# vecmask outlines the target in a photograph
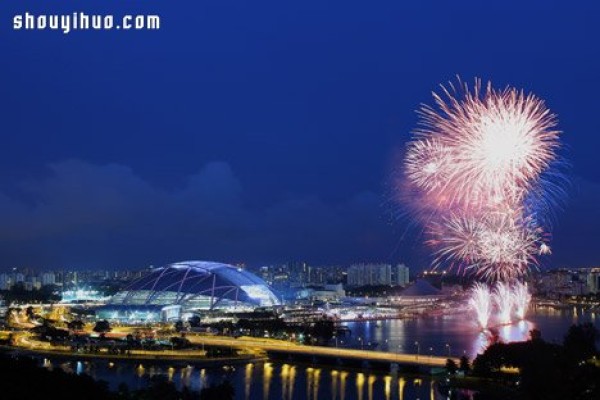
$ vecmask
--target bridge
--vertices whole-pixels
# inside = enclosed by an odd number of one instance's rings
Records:
[[[278,340],[246,337],[238,338],[233,338],[217,336],[196,336],[188,335],[188,339],[195,344],[210,346],[218,346],[242,349],[249,349],[266,353],[277,358],[298,359],[310,360],[315,363],[360,364],[367,367],[373,364],[388,364],[391,369],[397,368],[408,367],[422,371],[430,371],[434,368],[444,368],[449,357],[414,354],[400,353],[345,348],[303,345]],[[458,364],[459,358],[450,357]]]

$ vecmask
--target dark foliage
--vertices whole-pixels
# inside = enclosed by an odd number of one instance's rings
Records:
[[[103,381],[97,381],[86,375],[78,375],[64,372],[59,369],[51,371],[37,365],[33,359],[27,358],[13,358],[6,355],[0,354],[0,375],[5,383],[2,392],[1,399],[21,400],[40,399],[45,398],[67,400],[211,400],[230,400],[234,398],[234,389],[230,382],[226,381],[203,389],[199,392],[193,392],[186,388],[180,391],[164,377],[155,377],[151,379],[147,387],[141,390],[132,391],[124,384],[119,385],[116,391],[112,392],[108,389],[107,383]]]
[[[57,292],[56,287],[51,285],[44,286],[40,289],[26,290],[22,283],[17,283],[9,290],[0,290],[0,297],[4,298],[8,304],[15,302],[19,303],[28,302],[38,302],[47,303],[59,301],[61,297]]]
[[[595,365],[593,358],[598,353],[595,347],[596,329],[590,324],[572,326],[565,338],[564,346],[544,342],[539,331],[533,331],[531,341],[507,344],[501,343],[495,343],[488,347],[485,352],[476,358],[473,365],[473,374],[477,376],[495,379],[515,386],[529,399],[551,400],[556,399],[600,399],[600,368]],[[521,374],[514,376],[501,372],[501,367],[514,367],[519,368]]]
[[[94,381],[90,376],[69,374],[59,370],[49,371],[37,366],[33,360],[27,359],[14,359],[4,355],[0,355],[0,374],[4,383],[2,391],[2,398],[15,400],[24,399],[58,398],[62,400],[79,400],[83,399],[90,400],[113,399],[114,395],[109,392],[106,383],[101,381]]]
[[[110,323],[106,320],[99,320],[101,321],[97,321],[93,329],[93,331],[99,333],[103,333],[110,332],[112,328],[111,329]]]

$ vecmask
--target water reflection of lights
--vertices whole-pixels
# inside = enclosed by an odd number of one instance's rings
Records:
[[[520,342],[527,341],[529,338],[529,332],[536,327],[532,322],[521,320],[516,324],[503,326],[500,330],[499,335],[501,340],[505,343]]]
[[[430,400],[436,400],[435,390],[434,386],[434,382],[433,379],[430,383]]]
[[[286,399],[287,397],[288,385],[289,369],[291,367],[287,364],[283,364],[281,368],[281,374],[280,372],[282,390],[281,399]]]
[[[310,398],[312,383],[312,376],[313,368],[309,368],[311,367],[307,368],[306,369],[306,395],[309,399]]]
[[[318,393],[320,378],[321,369],[315,369],[313,375],[313,400],[317,400],[318,398]]]
[[[253,370],[254,365],[252,363],[248,363],[246,366],[245,371],[245,398],[248,400],[250,399],[250,392],[252,380]]]
[[[281,368],[282,395],[281,399],[293,399],[293,387],[295,383],[295,367],[287,364],[283,364]]]
[[[400,377],[398,382],[399,390],[399,400],[403,400],[404,398],[404,390],[406,385],[406,381],[405,378],[401,377]]]
[[[269,396],[270,384],[271,384],[273,368],[271,363],[265,363],[263,369],[263,399],[267,400]]]
[[[376,380],[376,376],[372,375],[370,375],[368,381],[368,391],[367,389],[368,394],[368,398],[369,400],[373,400],[373,384],[374,384]]]
[[[76,366],[76,374],[78,375],[80,375],[85,372],[84,371],[83,363],[81,361],[77,361]]]
[[[169,367],[168,370],[167,377],[168,375],[168,380],[171,382],[173,379],[174,374],[175,370],[173,367]]]
[[[206,369],[202,368],[200,371],[200,377],[199,388],[200,390],[205,387],[207,386],[207,380],[206,373]]]
[[[288,399],[291,400],[293,399],[295,380],[296,372],[296,368],[297,367],[293,366],[290,369],[289,376],[288,393]]]
[[[143,365],[141,364],[139,364],[136,370],[136,372],[139,378],[141,378],[143,377],[145,373],[145,369]]]
[[[358,373],[356,379],[357,394],[358,394],[357,398],[358,400],[362,400],[363,399],[363,395],[365,379],[365,375],[362,373]]]
[[[390,400],[391,394],[391,376],[385,376],[384,379],[384,392],[386,400]]]
[[[338,379],[339,374],[337,370],[333,370],[332,372],[331,370],[331,396],[333,400],[337,399]]]
[[[191,379],[193,368],[193,367],[189,365],[184,368],[181,369],[180,374],[180,379],[184,386],[189,387],[191,386]]]
[[[348,372],[344,372],[346,371],[340,373],[340,399],[345,399],[346,386],[346,382],[348,374]]]

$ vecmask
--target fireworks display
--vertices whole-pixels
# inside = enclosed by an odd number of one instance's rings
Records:
[[[516,315],[519,320],[525,319],[524,318],[530,302],[531,300],[531,294],[530,294],[526,283],[517,282],[514,286],[512,292]]]
[[[498,324],[503,325],[513,322],[513,315],[518,320],[523,320],[528,309],[531,297],[526,283],[517,281],[512,285],[502,282],[497,282],[492,291],[485,283],[475,283],[472,288],[469,301],[469,305],[476,315],[479,327],[484,330],[488,328],[490,322],[493,316]],[[497,312],[493,315],[494,308]]]
[[[513,297],[510,286],[506,283],[502,282],[498,282],[493,293],[494,299],[498,309],[498,318],[500,324],[507,324],[511,322],[511,316],[513,308]]]
[[[408,147],[404,162],[404,170],[408,188],[413,195],[415,215],[424,223],[428,243],[434,247],[436,255],[436,265],[472,272],[484,279],[492,281],[512,281],[525,275],[532,266],[536,266],[540,255],[549,254],[548,235],[541,223],[546,223],[545,214],[553,203],[552,167],[557,158],[559,132],[556,128],[556,119],[539,98],[510,87],[503,90],[494,89],[489,83],[484,90],[477,79],[473,88],[461,82],[456,86],[450,85],[451,91],[443,87],[444,97],[434,94],[436,107],[423,106],[420,111],[420,125]]]
[[[427,243],[434,248],[435,266],[471,273],[478,279],[496,283],[492,291],[486,284],[477,283],[472,287],[469,304],[476,314],[479,326],[485,330],[492,319],[500,325],[511,323],[513,316],[520,320],[524,318],[531,299],[527,284],[519,282],[538,262],[540,256],[552,254],[548,242],[551,213],[561,195],[564,179],[557,169],[559,141],[556,118],[538,97],[510,87],[502,90],[494,89],[489,82],[484,88],[478,79],[472,88],[461,82],[442,88],[442,95],[434,94],[435,105],[419,109],[420,124],[408,146],[404,161],[404,175],[398,190],[406,193],[413,216],[424,225]]]
[[[471,296],[469,304],[476,313],[479,326],[483,329],[487,328],[489,319],[491,315],[492,309],[492,302],[491,293],[488,287],[484,284],[476,283],[472,289]]]

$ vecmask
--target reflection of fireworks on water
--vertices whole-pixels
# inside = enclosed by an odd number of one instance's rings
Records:
[[[502,282],[497,282],[494,291],[494,298],[496,305],[498,309],[498,319],[501,324],[507,324],[511,322],[511,317],[513,306],[513,297],[511,291],[510,285],[506,283]]]
[[[528,289],[527,283],[516,282],[512,289],[513,298],[515,309],[516,314],[518,319],[523,320],[528,308],[531,301],[531,295]]]
[[[471,292],[471,296],[469,303],[473,310],[475,311],[479,325],[483,329],[487,328],[492,309],[492,299],[490,291],[487,285],[479,283],[476,283],[473,287]]]

